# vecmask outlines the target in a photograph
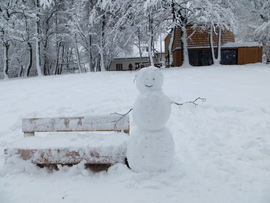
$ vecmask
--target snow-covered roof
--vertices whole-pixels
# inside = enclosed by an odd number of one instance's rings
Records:
[[[138,47],[134,45],[133,45],[132,49],[130,53],[128,53],[125,51],[119,53],[117,57],[118,58],[139,58],[140,56],[140,52]],[[159,53],[164,53],[165,49],[164,39],[163,39],[162,35],[161,35],[158,40],[154,42],[154,46],[155,50]],[[148,44],[143,44],[141,45],[142,57],[149,57],[148,48]]]
[[[222,48],[232,48],[247,47],[261,47],[262,45],[260,43],[256,42],[229,42],[222,45]],[[197,46],[192,47],[187,47],[190,49],[203,49],[210,48],[210,46]],[[178,47],[173,50],[173,51],[176,50],[180,50],[183,48],[179,47]],[[216,45],[215,48],[217,47]]]
[[[140,57],[140,52],[138,47],[134,45],[132,48],[131,52],[129,53],[125,51],[119,53],[117,57],[118,58],[135,58]],[[142,57],[147,57],[148,55],[147,45],[142,45],[141,47]]]
[[[224,43],[226,44],[222,45],[222,47],[229,48],[244,47],[256,47],[261,46],[261,44],[257,42],[227,42],[229,43]]]
[[[114,60],[124,60],[137,59],[142,59],[140,58],[145,59],[149,59],[149,56],[143,56],[141,57],[122,57],[114,58]]]

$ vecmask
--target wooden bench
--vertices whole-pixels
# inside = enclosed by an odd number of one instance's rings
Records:
[[[129,116],[113,115],[108,115],[106,116],[79,117],[47,118],[28,118],[22,120],[22,129],[25,137],[21,139],[11,148],[4,150],[7,157],[18,155],[24,160],[28,160],[35,164],[42,165],[60,164],[65,165],[73,165],[82,162],[86,164],[104,164],[111,165],[117,163],[126,163],[126,140],[129,133]],[[50,132],[55,134],[42,137],[34,136],[39,132]],[[92,133],[79,134],[82,132],[90,132]],[[76,133],[70,135],[70,132]]]

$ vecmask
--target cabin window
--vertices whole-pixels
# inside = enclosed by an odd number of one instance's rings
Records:
[[[123,64],[116,64],[116,70],[123,70]]]
[[[238,61],[237,50],[238,49],[232,49],[230,50],[222,50],[221,53],[221,64],[226,65],[236,65]]]
[[[140,63],[135,63],[135,69],[139,69],[140,67]]]
[[[212,64],[213,63],[212,60],[211,54],[210,50],[189,50],[189,60],[191,65],[194,66],[207,66]]]
[[[147,47],[145,47],[145,51],[148,52],[149,52],[149,48]]]
[[[191,65],[194,66],[205,66],[212,65],[213,63],[211,50],[210,50],[204,49],[206,50],[189,50],[189,60]],[[224,65],[233,65],[237,64],[238,58],[237,49],[222,49],[221,52],[221,61],[220,63]],[[215,56],[217,56],[217,49],[215,49]]]

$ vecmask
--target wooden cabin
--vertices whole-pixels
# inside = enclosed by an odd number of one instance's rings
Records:
[[[263,48],[256,43],[239,43],[235,42],[235,37],[233,33],[227,30],[221,31],[221,64],[228,65],[241,65],[251,63],[255,63],[262,62],[262,56]],[[203,66],[212,65],[213,63],[211,51],[210,34],[210,29],[195,29],[191,26],[187,26],[188,42],[189,59],[189,63],[193,66]],[[173,46],[172,50],[173,54],[173,62],[172,66],[181,66],[183,62],[182,39],[182,32],[180,27],[175,30]],[[165,39],[165,43],[166,63],[167,67],[170,63],[169,58],[169,48],[171,37],[171,32]],[[213,40],[214,48],[217,55],[219,35],[218,37],[219,31],[217,27],[214,33],[213,31]]]

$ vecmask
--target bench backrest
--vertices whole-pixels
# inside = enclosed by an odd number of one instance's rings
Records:
[[[22,130],[25,136],[34,136],[34,132],[69,132],[92,131],[124,131],[125,133],[129,133],[129,116],[113,115],[107,115],[105,116],[98,116],[76,117],[72,117],[50,118],[26,118],[22,120]]]

